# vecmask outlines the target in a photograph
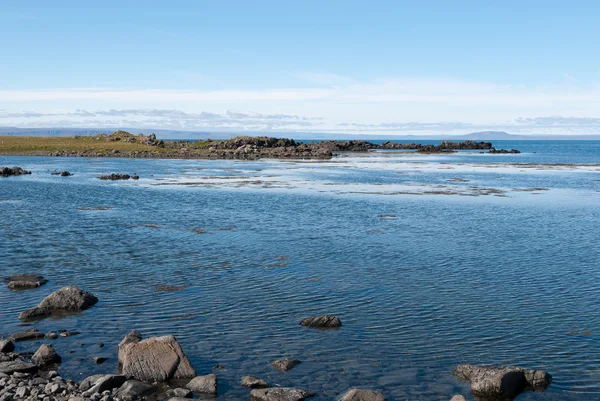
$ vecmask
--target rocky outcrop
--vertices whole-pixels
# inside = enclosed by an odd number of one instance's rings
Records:
[[[493,154],[518,154],[522,153],[518,150],[516,149],[505,150],[507,149],[496,149],[492,147],[489,151],[488,153]]]
[[[330,316],[325,315],[321,316],[316,316],[303,319],[299,324],[306,327],[322,329],[338,328],[342,326],[340,319],[336,316]]]
[[[443,149],[462,150],[479,150],[492,149],[492,142],[479,142],[468,140],[464,141],[457,142],[447,141],[442,141],[438,146]]]
[[[240,384],[244,387],[253,388],[267,388],[269,387],[268,383],[264,380],[256,377],[255,376],[245,375],[247,376],[243,376]]]
[[[39,366],[43,366],[61,363],[62,359],[55,350],[52,345],[46,344],[42,344],[39,348],[31,358],[32,362]]]
[[[286,358],[273,361],[272,364],[276,369],[282,372],[286,372],[290,370],[302,362],[300,361],[295,359],[291,359]]]
[[[154,337],[143,340],[139,332],[132,331],[120,343],[118,349],[118,359],[120,372],[128,377],[147,382],[163,382],[173,379],[183,379],[196,377],[196,373],[191,364],[183,352],[176,338],[172,336]]]
[[[339,401],[386,401],[385,396],[380,392],[376,392],[374,391],[354,388],[349,390],[341,397]]]
[[[72,175],[69,171],[63,170],[65,171],[56,172],[52,172],[51,175],[56,175],[64,177],[72,176],[73,174]]]
[[[47,283],[43,276],[34,274],[16,274],[11,276],[4,279],[9,289],[17,290],[37,288]]]
[[[31,171],[28,171],[21,168],[22,167],[15,166],[11,168],[2,166],[4,167],[0,167],[0,176],[4,177],[13,176],[26,175],[31,174]]]
[[[217,376],[214,374],[210,374],[205,376],[198,376],[192,379],[186,386],[186,388],[194,392],[194,393],[215,395],[216,397],[217,391]]]
[[[54,292],[42,300],[38,306],[27,310],[19,314],[19,318],[24,321],[28,321],[40,319],[53,315],[58,315],[78,312],[87,309],[97,303],[98,299],[92,294],[73,286],[68,286]]]
[[[98,179],[103,180],[128,180],[132,177],[130,175],[126,174],[111,173],[110,175],[100,176],[99,175]]]
[[[250,396],[252,401],[301,401],[307,398],[314,396],[314,393],[302,389],[292,388],[268,388],[266,389],[255,389],[251,391]]]
[[[484,397],[498,397],[513,398],[523,392],[528,390],[541,391],[545,390],[551,383],[552,379],[551,375],[542,370],[530,370],[517,367],[476,366],[467,364],[457,366],[453,373],[457,378],[467,381],[471,383],[471,390],[474,395]]]

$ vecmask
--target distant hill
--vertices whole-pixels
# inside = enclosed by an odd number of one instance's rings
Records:
[[[461,136],[461,138],[473,140],[513,140],[517,136],[509,134],[509,133],[501,131],[483,131],[479,132],[475,132]]]

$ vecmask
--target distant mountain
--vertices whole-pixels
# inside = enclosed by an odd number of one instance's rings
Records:
[[[509,134],[509,133],[501,131],[482,131],[480,132],[475,132],[461,136],[461,138],[465,139],[474,140],[513,140],[519,136]]]

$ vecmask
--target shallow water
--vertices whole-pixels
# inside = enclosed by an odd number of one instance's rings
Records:
[[[351,386],[382,390],[389,400],[447,400],[458,392],[472,399],[468,387],[449,373],[457,363],[517,365],[548,370],[555,380],[546,393],[524,393],[518,400],[587,400],[600,397],[600,317],[598,301],[600,251],[597,245],[600,219],[600,142],[569,143],[529,142],[497,147],[516,147],[526,152],[520,155],[488,155],[471,152],[442,156],[384,152],[341,155],[328,162],[292,161],[223,161],[0,157],[0,165],[17,165],[33,171],[33,175],[0,179],[0,271],[2,276],[22,272],[40,273],[51,281],[39,289],[17,293],[0,287],[0,336],[21,330],[18,313],[64,285],[77,285],[97,295],[101,302],[80,315],[33,323],[42,331],[64,329],[82,331],[81,335],[51,341],[64,360],[60,370],[68,379],[117,370],[116,345],[130,329],[140,330],[145,336],[175,334],[200,375],[210,373],[217,364],[220,399],[248,399],[247,391],[238,385],[242,375],[253,374],[277,385],[302,387],[317,392],[316,400],[332,400]],[[302,318],[318,314],[337,314],[345,325],[338,331],[316,331],[297,325]],[[285,375],[274,370],[269,362],[280,357],[298,358],[304,362]],[[140,174],[140,181],[105,182],[94,177],[111,172]],[[40,341],[19,343],[19,350],[36,350]],[[51,176],[50,171],[67,169],[74,177]],[[94,365],[91,356],[109,356],[104,365]],[[166,292],[163,285],[184,287]]]

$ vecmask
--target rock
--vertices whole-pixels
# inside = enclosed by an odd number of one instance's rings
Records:
[[[474,395],[483,397],[510,398],[514,398],[522,392],[527,390],[544,391],[550,384],[552,380],[551,375],[544,371],[540,370],[529,370],[517,367],[474,366],[467,364],[457,366],[453,373],[457,377],[471,383],[471,390]]]
[[[256,389],[252,390],[250,394],[251,400],[256,401],[300,401],[313,396],[315,394],[301,389],[291,388],[268,388],[266,389]]]
[[[9,338],[9,340],[16,342],[28,340],[35,340],[40,339],[44,337],[44,334],[36,329],[32,329],[21,332],[19,332],[12,334]]]
[[[34,274],[16,274],[11,276],[4,279],[9,289],[18,290],[30,289],[37,288],[47,283],[47,280],[44,279],[43,276]]]
[[[135,174],[130,178],[134,180],[139,180],[139,176],[136,174]]]
[[[283,358],[285,359],[280,359],[273,362],[272,363],[273,366],[278,370],[282,372],[286,372],[298,365],[301,361],[293,359]]]
[[[191,390],[183,388],[176,388],[174,389],[170,389],[165,392],[165,396],[169,398],[192,398],[193,394]]]
[[[58,334],[55,332],[50,332],[45,335],[45,337],[48,339],[56,339],[58,338]]]
[[[158,391],[157,387],[151,384],[146,383],[136,380],[127,380],[115,393],[115,397],[121,399],[128,399],[135,400],[139,398],[148,396]]]
[[[381,392],[375,392],[370,390],[366,390],[354,388],[349,390],[348,390],[340,400],[341,401],[386,401],[386,399]]]
[[[109,175],[97,177],[100,179],[103,180],[127,180],[131,178],[131,176],[127,174],[123,174],[112,173]]]
[[[43,366],[57,363],[61,363],[61,358],[56,352],[52,345],[46,344],[42,344],[38,350],[35,353],[32,358],[32,362],[39,366]]]
[[[343,326],[339,318],[335,316],[316,316],[303,319],[299,324],[306,327],[315,328],[327,329],[330,328],[337,328]]]
[[[0,373],[11,374],[18,372],[36,372],[39,368],[34,364],[22,361],[23,360],[13,360],[15,361],[0,362]]]
[[[169,400],[167,401],[189,401],[190,399],[191,398],[177,397],[172,397],[167,399]]]
[[[464,397],[461,395],[455,395],[455,397],[454,395],[450,401],[466,401]]]
[[[210,374],[205,376],[198,376],[192,379],[185,387],[189,389],[196,393],[217,395],[217,376],[214,374]]]
[[[105,376],[104,374],[97,374],[87,377],[79,382],[78,386],[81,391],[86,391],[90,389],[99,379]]]
[[[15,347],[14,342],[9,339],[5,340],[0,340],[0,352],[5,353],[14,351]]]
[[[95,356],[91,358],[95,361],[96,364],[101,364],[105,362],[108,358],[105,357]]]
[[[64,177],[70,176],[74,175],[65,170],[65,171],[56,172],[52,172],[51,175],[58,175]]]
[[[250,388],[265,388],[269,387],[268,383],[266,381],[256,377],[248,375],[242,377],[241,386],[247,387]]]
[[[125,337],[119,345],[118,358],[120,370],[123,374],[135,379],[147,382],[163,382],[172,379],[180,379],[196,377],[196,373],[191,364],[183,352],[176,338],[172,336],[154,337],[145,340],[141,340],[141,335],[137,332],[133,331]]]
[[[25,387],[27,386],[21,386],[23,387],[18,387],[16,391],[15,392],[15,397],[18,398],[26,398],[29,394],[30,393],[29,388]]]
[[[61,329],[60,333],[60,337],[68,337],[80,334],[80,332],[74,331],[76,332],[71,332],[64,330],[63,332]]]
[[[0,176],[6,177],[11,176],[15,176],[31,174],[31,171],[24,170],[21,167],[15,166],[11,168],[5,167],[0,167]]]
[[[101,393],[105,391],[120,387],[124,384],[127,379],[124,375],[115,375],[107,374],[102,377],[98,378],[92,386],[82,394],[84,397],[88,397],[95,393]]]
[[[60,289],[52,293],[42,300],[38,306],[27,310],[19,314],[19,318],[24,321],[34,320],[46,317],[51,315],[78,312],[87,309],[97,303],[98,299],[92,294],[74,286],[68,286]]]

